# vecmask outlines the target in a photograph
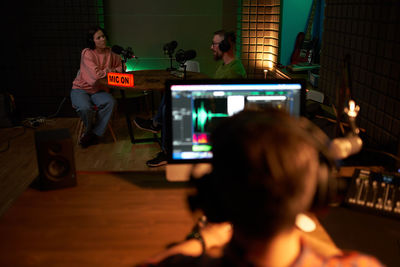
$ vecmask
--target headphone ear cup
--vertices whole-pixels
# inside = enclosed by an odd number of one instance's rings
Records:
[[[197,210],[201,210],[210,222],[223,222],[227,221],[227,217],[224,211],[223,205],[221,199],[221,192],[219,187],[215,185],[215,178],[212,172],[205,175],[200,178],[194,178],[192,175],[190,178],[190,183],[195,186],[196,191],[195,193],[187,197],[189,208],[193,211]]]
[[[328,146],[330,140],[326,134],[319,128],[307,119],[305,118],[301,118],[299,130],[303,131],[302,135],[306,137],[319,153],[319,164],[317,172],[315,195],[311,207],[312,212],[324,209],[330,205],[336,203],[338,199],[338,183],[335,175],[336,167],[336,163],[334,159],[331,155]]]
[[[229,51],[231,46],[228,40],[229,39],[225,37],[224,40],[221,41],[219,45],[219,49],[223,52],[225,52]]]
[[[314,197],[313,202],[311,206],[311,211],[316,211],[324,209],[331,205],[336,203],[338,199],[338,189],[337,180],[334,175],[335,167],[331,159],[325,155],[321,155],[322,159],[320,159],[320,164],[317,175],[316,188]],[[319,152],[322,154],[324,152]]]

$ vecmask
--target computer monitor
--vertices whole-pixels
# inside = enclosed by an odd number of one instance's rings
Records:
[[[168,163],[166,170],[166,178],[170,181],[185,181],[189,179],[193,164],[208,163],[212,160],[212,145],[210,141],[210,133],[218,122],[246,108],[255,108],[260,109],[269,106],[285,109],[294,116],[303,116],[305,101],[305,82],[301,80],[171,80],[166,83],[166,115],[167,131],[166,140]],[[209,164],[204,166],[209,169]]]

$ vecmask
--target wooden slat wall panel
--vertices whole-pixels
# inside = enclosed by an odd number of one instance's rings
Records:
[[[242,1],[242,7],[240,16],[241,34],[241,58],[247,72],[249,78],[264,78],[264,69],[270,69],[277,64],[279,49],[280,10],[280,0],[264,0],[252,1],[248,0],[246,1]]]

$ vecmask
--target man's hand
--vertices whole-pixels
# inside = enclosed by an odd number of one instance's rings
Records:
[[[200,232],[203,237],[206,246],[206,250],[217,247],[218,248],[225,246],[230,240],[232,236],[232,227],[230,223],[225,222],[223,223],[208,223],[204,227],[200,229]]]
[[[224,246],[229,242],[232,236],[232,227],[230,223],[208,223],[202,224],[202,222],[199,222],[200,232],[204,240],[206,246],[206,250],[222,248]],[[147,260],[144,264],[157,263],[161,261],[170,256],[180,254],[196,257],[202,255],[203,249],[200,241],[196,239],[190,239],[179,243],[161,252]]]

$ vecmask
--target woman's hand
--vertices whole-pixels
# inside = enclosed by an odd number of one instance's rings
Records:
[[[110,91],[110,87],[109,89],[107,82],[107,77],[99,79],[98,79],[93,86],[93,88],[97,90],[98,91],[103,91],[108,92]]]

